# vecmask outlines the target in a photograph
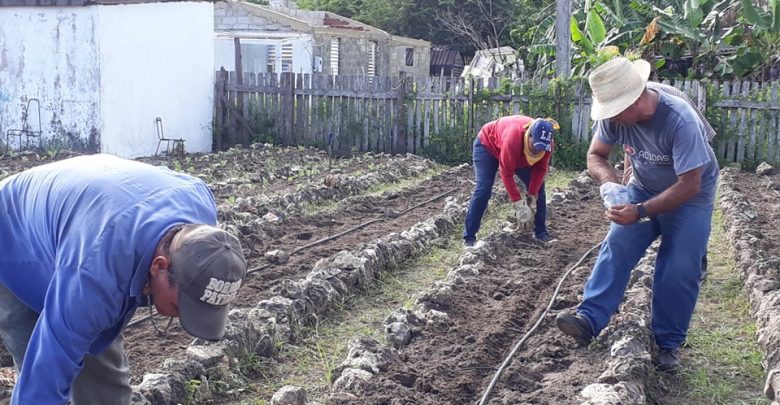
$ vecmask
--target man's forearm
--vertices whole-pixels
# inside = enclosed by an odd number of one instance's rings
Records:
[[[590,175],[601,183],[612,182],[620,184],[621,182],[617,175],[617,173],[614,168],[610,165],[607,159],[597,154],[589,153],[587,159],[587,167]]]

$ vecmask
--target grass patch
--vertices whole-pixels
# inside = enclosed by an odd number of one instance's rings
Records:
[[[563,189],[568,187],[569,183],[573,180],[578,176],[580,172],[578,171],[559,169],[554,169],[545,179],[545,188],[547,192],[549,198],[550,193],[554,188],[558,188]]]
[[[449,167],[437,165],[409,178],[404,178],[396,182],[390,183],[383,183],[370,187],[365,194],[371,196],[377,196],[387,192],[392,192],[399,191],[406,188],[412,187],[432,177],[441,173]]]
[[[709,247],[709,271],[708,278],[701,291],[688,336],[688,348],[683,350],[683,368],[677,377],[658,376],[656,391],[665,398],[664,403],[707,404],[770,404],[762,395],[764,373],[761,363],[761,354],[755,341],[756,326],[749,312],[749,305],[742,291],[742,283],[734,270],[735,264],[731,247],[723,228],[722,211],[715,210]]]

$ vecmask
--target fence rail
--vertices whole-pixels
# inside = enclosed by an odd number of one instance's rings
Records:
[[[436,154],[456,160],[469,157],[471,142],[482,125],[502,115],[517,114],[553,116],[562,124],[561,141],[579,145],[590,140],[590,94],[583,82],[568,91],[556,91],[551,83],[508,83],[493,79],[485,81],[442,76],[419,79],[404,77],[335,76],[285,73],[281,74],[241,74],[223,70],[216,72],[216,117],[215,148],[220,149],[237,143],[246,144],[259,140],[330,147],[337,153],[360,151],[404,152]],[[780,162],[780,135],[778,83],[714,82],[708,85],[695,81],[677,81],[669,83],[686,93],[703,111],[718,133],[713,145],[719,159],[731,162],[758,161]]]

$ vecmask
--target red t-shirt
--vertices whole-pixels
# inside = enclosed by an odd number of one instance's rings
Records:
[[[500,175],[512,203],[521,199],[520,191],[513,177],[516,169],[532,167],[528,190],[531,195],[537,196],[548,170],[549,162],[552,152],[545,152],[544,156],[539,161],[532,165],[527,160],[524,153],[525,135],[524,127],[532,118],[520,115],[514,115],[501,118],[486,124],[482,127],[478,136],[482,145],[499,161]]]

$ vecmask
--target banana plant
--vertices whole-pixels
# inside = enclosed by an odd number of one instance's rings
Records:
[[[767,10],[759,9],[749,0],[741,0],[742,14],[747,22],[753,27],[748,40],[749,46],[741,48],[729,61],[735,75],[740,76],[754,75],[761,79],[773,78],[768,75],[769,70],[780,63],[780,0],[769,0]]]
[[[637,14],[633,13],[627,17],[622,4],[619,0],[613,0],[611,7],[600,1],[592,3],[588,0],[584,5],[583,12],[572,16],[570,24],[572,40],[579,52],[572,57],[573,74],[584,74],[590,69],[601,64],[610,58],[613,52],[604,52],[603,50],[611,46],[627,50],[634,47],[635,40],[643,31],[643,22]],[[611,28],[607,28],[611,24]]]
[[[655,16],[654,20],[662,34],[658,38],[656,50],[661,51],[660,59],[656,63],[656,67],[661,67],[670,60],[678,59],[685,53],[690,55],[696,75],[708,76],[715,73],[712,67],[721,68],[720,74],[728,74],[724,58],[720,54],[720,50],[731,41],[736,34],[732,33],[733,27],[723,30],[721,26],[721,20],[726,10],[735,7],[738,0],[680,0],[669,1],[662,5],[649,4]]]

